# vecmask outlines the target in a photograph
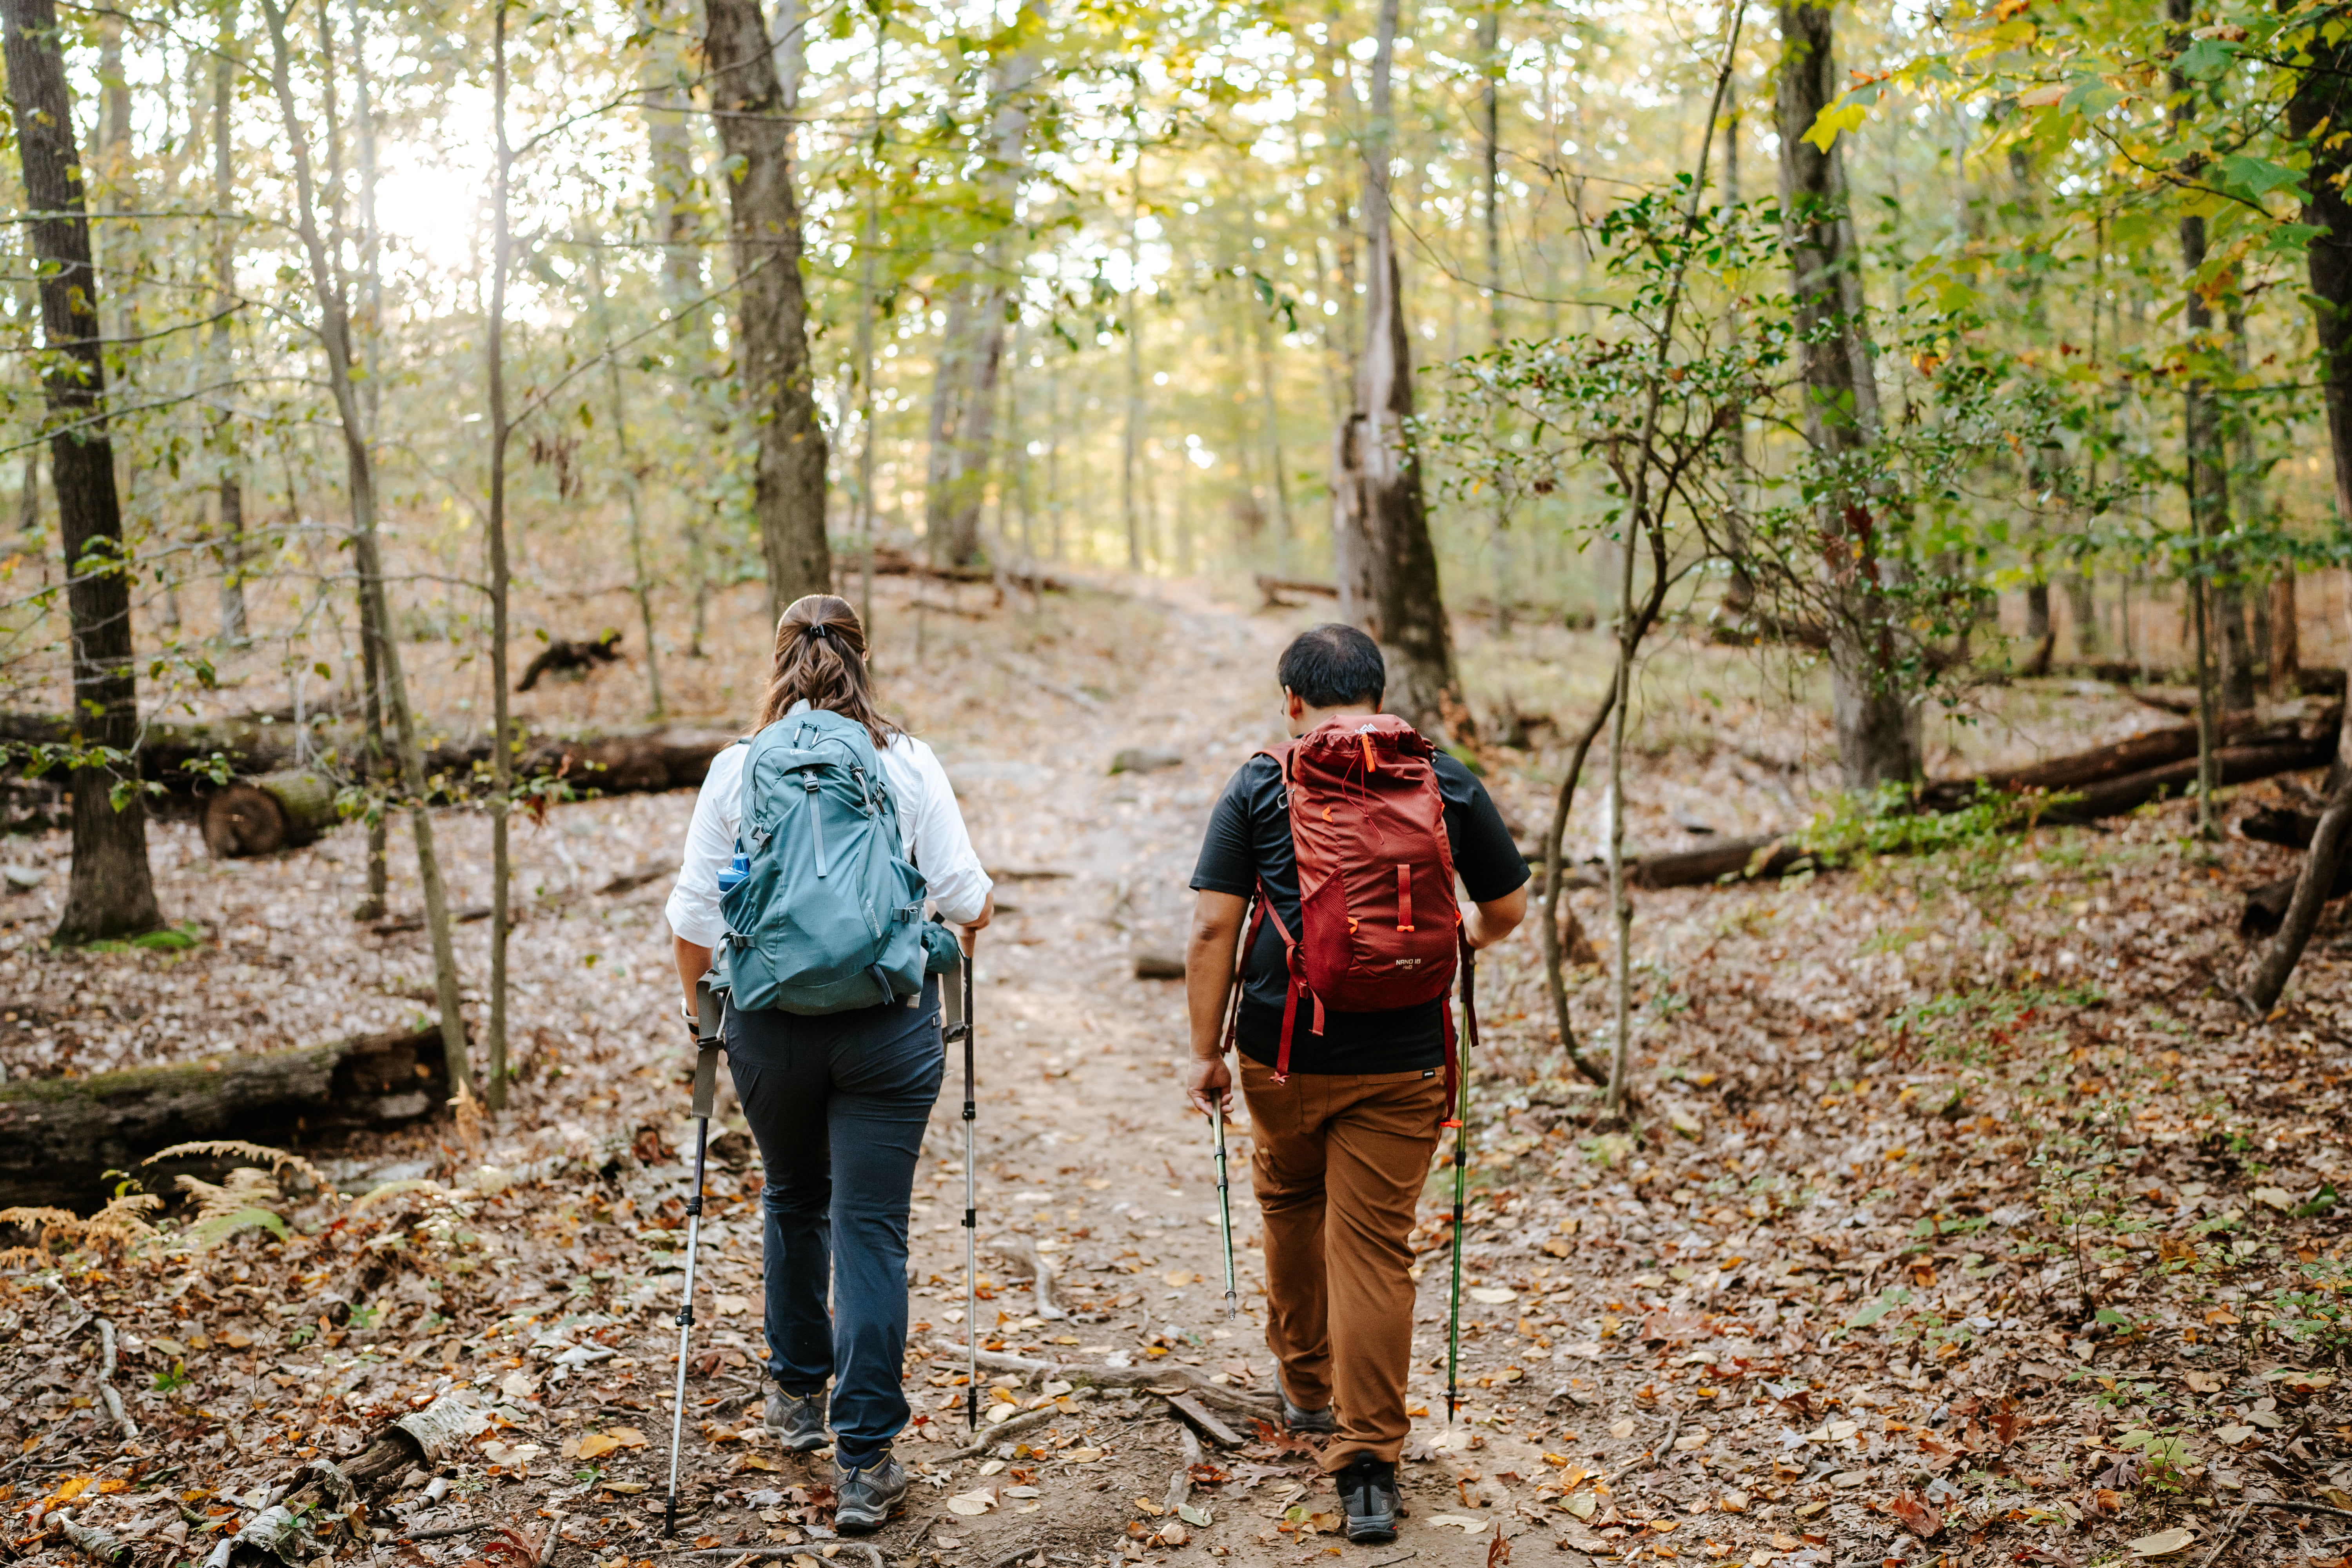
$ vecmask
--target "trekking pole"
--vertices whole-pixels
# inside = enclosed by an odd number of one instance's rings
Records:
[[[1226,1091],[1220,1091],[1211,1097],[1220,1224],[1225,1275],[1225,1294],[1229,1321],[1238,1316],[1238,1307],[1223,1101]],[[1250,928],[1245,921],[1237,939],[1236,952],[1226,1001],[1223,1045],[1219,1057],[1221,1064],[1236,1041],[1239,1006],[1243,992],[1243,970],[1246,956]]]
[[[978,1335],[976,1275],[976,1199],[973,1005],[974,955],[967,953],[960,957],[958,994],[950,1008],[956,1016],[944,1031],[947,1040],[962,1039],[964,1065],[964,1091],[961,1108],[966,1200],[962,1221],[966,1235],[967,1422],[969,1430],[975,1433],[978,1426],[977,1363]]]
[[[1229,1321],[1238,1317],[1238,1309],[1227,1157],[1222,1092],[1212,1099],[1215,1144],[1216,1180],[1224,1268],[1224,1293]]]
[[[720,1043],[719,1016],[723,1007],[707,975],[697,984],[695,1029],[697,1054],[691,1108],[697,1123],[694,1164],[694,1193],[687,1206],[688,1236],[684,1300],[676,1319],[678,1331],[671,1458],[664,1536],[672,1539],[676,1532],[689,1339],[694,1321],[694,1296],[698,1258],[699,1220],[703,1210],[709,1122],[714,1108],[717,1058]]]
[[[1469,1101],[1469,1068],[1466,1053],[1457,1070],[1458,1087],[1453,1125],[1456,1132],[1453,1213],[1447,1397],[1449,1427],[1454,1423],[1460,1405],[1458,1379],[1467,1145],[1467,1111]],[[1466,1045],[1474,1050],[1477,1042],[1475,1005],[1475,953],[1465,942],[1461,952]]]

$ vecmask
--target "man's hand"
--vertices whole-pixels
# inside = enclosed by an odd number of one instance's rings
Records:
[[[1185,1071],[1185,1087],[1187,1097],[1192,1107],[1205,1117],[1221,1110],[1229,1118],[1233,1115],[1232,1077],[1224,1058],[1221,1055],[1214,1058],[1190,1058]]]

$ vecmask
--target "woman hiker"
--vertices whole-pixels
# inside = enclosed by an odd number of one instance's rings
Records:
[[[764,1424],[793,1451],[812,1452],[827,1443],[828,1382],[839,1529],[877,1530],[902,1500],[908,1481],[889,1446],[911,1417],[900,1384],[908,1319],[906,1275],[911,1191],[921,1141],[944,1077],[938,975],[890,1001],[817,1012],[729,1008],[723,1033],[733,1082],[763,1163],[765,1324],[771,1377]],[[929,748],[881,717],[871,697],[864,629],[850,605],[837,596],[813,594],[791,605],[777,627],[770,682],[751,737],[782,721],[802,720],[795,743],[818,728],[812,709],[845,716],[862,727],[878,758],[899,849],[942,919],[959,925],[964,953],[993,914],[992,885],[973,850],[947,777]],[[747,759],[760,747],[739,743],[715,757],[696,803],[679,877],[666,907],[689,1019],[696,988],[730,930],[721,910],[721,876],[737,858]],[[777,836],[796,831],[797,786],[774,808]],[[833,885],[850,879],[836,841]],[[807,812],[817,810],[815,780],[808,778]],[[820,868],[826,855],[821,828],[813,852]]]

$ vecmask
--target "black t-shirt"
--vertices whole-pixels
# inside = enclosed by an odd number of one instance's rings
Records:
[[[1297,875],[1288,813],[1279,763],[1264,754],[1253,756],[1234,776],[1213,811],[1191,887],[1252,898],[1262,881],[1280,918],[1296,937],[1302,928]],[[1444,1060],[1443,1010],[1451,1001],[1435,1001],[1407,1008],[1369,1013],[1326,1012],[1323,1034],[1314,1035],[1305,1003],[1294,1025],[1290,1065],[1294,1073],[1360,1075],[1435,1068]],[[1442,751],[1433,759],[1456,874],[1470,903],[1486,903],[1507,896],[1528,881],[1528,870],[1486,789],[1462,763]],[[1267,920],[1243,962],[1244,991],[1237,1033],[1238,1049],[1261,1063],[1273,1064],[1278,1054],[1287,976],[1281,937]]]

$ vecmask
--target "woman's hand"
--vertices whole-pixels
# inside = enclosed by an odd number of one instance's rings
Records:
[[[968,959],[974,954],[978,932],[992,921],[995,911],[992,889],[984,900],[982,910],[973,920],[958,924],[958,940],[962,952]]]

